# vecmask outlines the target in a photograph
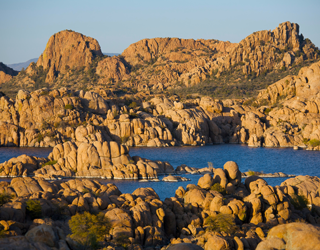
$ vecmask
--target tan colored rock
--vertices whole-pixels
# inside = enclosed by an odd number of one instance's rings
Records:
[[[196,188],[193,189],[189,190],[188,190],[185,195],[184,198],[184,202],[187,203],[191,203],[189,204],[195,203],[199,205],[200,206],[202,205],[205,199],[205,196],[203,191]]]
[[[290,249],[294,250],[301,249],[319,249],[320,237],[320,232],[318,228],[313,226],[309,224],[301,223],[288,223],[290,224],[279,225],[272,228],[269,232],[266,241],[262,241],[258,246],[257,249]]]
[[[58,240],[52,226],[47,225],[43,224],[38,226],[33,228],[34,229],[29,230],[25,236],[29,241],[34,243],[39,242],[43,243],[48,246],[51,247],[55,247]]]
[[[227,176],[229,182],[234,183],[232,184],[237,185],[241,183],[241,173],[237,164],[238,163],[236,163],[232,161],[229,161],[225,163],[223,168],[226,172]]]
[[[49,69],[49,76],[47,76],[47,81],[51,82],[54,78],[54,76],[57,72],[66,73],[71,68],[78,69],[81,67],[88,67],[92,62],[95,56],[102,56],[102,53],[99,44],[95,39],[88,37],[76,32],[72,31],[64,30],[66,31],[61,31],[51,36],[48,42],[44,51],[37,61],[37,66],[43,66],[43,69]]]
[[[213,184],[213,179],[211,175],[209,174],[205,174],[203,177],[199,178],[198,183],[197,185],[201,188],[205,189],[209,189]]]
[[[229,245],[227,241],[221,237],[215,235],[211,237],[210,237],[205,245],[205,250],[226,250],[230,249]]]

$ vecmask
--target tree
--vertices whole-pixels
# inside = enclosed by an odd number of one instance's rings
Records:
[[[110,220],[102,213],[95,215],[88,212],[84,212],[83,214],[77,214],[71,217],[69,221],[69,226],[72,233],[70,237],[84,247],[84,249],[98,249],[98,241],[103,241],[105,235],[109,233],[111,226]]]

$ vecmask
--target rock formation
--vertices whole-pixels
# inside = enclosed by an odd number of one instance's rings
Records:
[[[48,72],[48,74],[45,81],[52,82],[57,75],[66,73],[70,69],[78,69],[82,67],[88,68],[91,63],[96,56],[101,56],[103,55],[100,48],[99,43],[94,39],[73,31],[65,30],[52,35],[50,38],[43,53],[39,58],[36,65],[41,66]]]
[[[7,82],[12,79],[12,78],[18,74],[18,71],[16,71],[7,66],[0,62],[0,84]]]
[[[122,194],[114,184],[104,184],[86,179],[76,179],[65,181],[47,181],[42,178],[15,178],[9,182],[0,182],[0,195],[10,195],[10,200],[1,200],[0,213],[0,233],[5,237],[0,239],[0,248],[15,249],[27,248],[32,249],[78,249],[76,244],[68,235],[70,231],[68,224],[69,218],[77,213],[89,212],[95,214],[102,212],[110,219],[112,227],[101,244],[109,249],[119,249],[120,245],[135,249],[157,248],[166,249],[284,249],[318,249],[320,231],[316,225],[320,223],[319,203],[318,205],[319,194],[318,189],[320,181],[318,177],[301,176],[287,180],[279,186],[273,187],[268,185],[266,181],[256,176],[247,177],[245,184],[241,183],[241,174],[236,163],[229,161],[224,165],[223,169],[215,169],[213,175],[206,175],[199,179],[198,185],[189,184],[186,189],[180,186],[176,191],[175,197],[169,197],[162,201],[152,188],[139,188],[131,193]],[[210,218],[221,218],[230,218],[237,231],[224,231],[218,227],[217,232],[210,230]],[[41,218],[31,219],[30,211],[26,204],[30,200],[39,201],[41,208]],[[303,201],[308,198],[308,202]]]

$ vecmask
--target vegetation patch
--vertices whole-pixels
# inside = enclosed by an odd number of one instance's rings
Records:
[[[11,194],[4,192],[3,191],[0,195],[0,206],[1,206],[9,202],[13,199],[14,196]]]
[[[77,242],[81,246],[85,249],[98,249],[99,245],[98,242],[104,240],[104,236],[109,233],[111,226],[110,220],[102,213],[95,215],[88,212],[84,212],[83,214],[77,214],[71,217],[69,221],[69,226],[72,233],[70,237]]]
[[[26,201],[26,206],[27,204],[26,211],[28,215],[29,215],[32,220],[38,218],[42,217],[42,208],[39,200],[33,200],[29,199],[31,200]]]
[[[214,216],[210,216],[205,219],[205,223],[203,223],[207,226],[207,230],[209,231],[218,232],[220,233],[223,232],[229,234],[233,234],[236,230],[237,227],[236,226],[233,216],[229,214],[225,214],[219,213],[218,215]]]
[[[74,108],[75,107],[71,104],[66,104],[65,106],[65,110],[73,110]]]
[[[291,197],[290,201],[291,203],[296,209],[301,210],[304,208],[306,208],[308,204],[308,199],[303,195],[297,195],[293,194]]]
[[[42,163],[42,167],[49,165],[53,165],[57,163],[57,161],[55,160],[51,161],[49,161],[43,164]]]

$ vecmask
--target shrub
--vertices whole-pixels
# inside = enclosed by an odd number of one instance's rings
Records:
[[[255,172],[251,170],[248,170],[248,175],[250,176],[254,176],[255,174]]]
[[[212,190],[216,191],[220,193],[224,193],[223,194],[225,193],[225,189],[218,183],[216,183],[212,186],[211,186],[210,190]]]
[[[304,137],[302,142],[305,144],[307,144],[309,141],[309,139],[305,138]]]
[[[229,214],[223,214],[221,213],[215,216],[210,216],[205,219],[205,225],[207,225],[207,230],[209,231],[220,232],[224,232],[228,234],[231,234],[235,232],[236,228],[236,225],[233,216]]]
[[[319,146],[320,146],[320,141],[316,139],[313,139],[308,142],[311,147],[313,148]]]
[[[11,194],[5,193],[7,192],[2,192],[2,194],[0,194],[0,206],[4,205],[6,203],[10,202],[13,197],[13,195]]]
[[[90,249],[98,249],[98,241],[104,240],[104,236],[109,233],[109,231],[111,228],[111,224],[108,218],[102,213],[95,215],[89,213],[89,212],[85,212],[82,214],[77,214],[71,217],[69,221],[69,226],[71,230],[72,234],[70,236],[73,240],[77,241],[80,245]]]
[[[39,200],[30,200],[26,201],[27,208],[26,209],[27,214],[33,219],[40,218],[42,215],[42,208]]]
[[[137,103],[133,101],[128,107],[131,108],[136,108],[138,106]]]
[[[83,194],[89,193],[91,192],[87,189],[85,187],[82,191]]]
[[[117,246],[121,246],[126,249],[128,248],[126,247],[128,247],[130,243],[129,236],[125,234],[121,234],[119,235],[115,238],[115,242]]]
[[[37,142],[41,142],[43,139],[44,138],[42,134],[40,132],[37,136]]]
[[[291,199],[290,200],[291,203],[296,209],[301,210],[304,208],[306,208],[308,203],[308,199],[303,195],[294,195],[296,194],[292,195]]]
[[[121,144],[125,144],[129,139],[129,136],[124,136],[120,138],[120,142]]]
[[[134,113],[130,113],[129,116],[130,119],[138,118],[139,117],[138,114]]]
[[[42,163],[42,167],[43,167],[47,165],[53,165],[57,163],[57,161],[55,160],[51,161],[49,161],[43,164]]]
[[[65,106],[65,110],[69,110],[68,109],[70,110],[74,109],[74,106],[71,104],[66,104]]]
[[[267,108],[264,110],[264,114],[267,115],[269,114],[272,109],[271,108]]]
[[[3,225],[1,223],[0,226],[0,238],[4,237],[5,235],[5,229]]]

